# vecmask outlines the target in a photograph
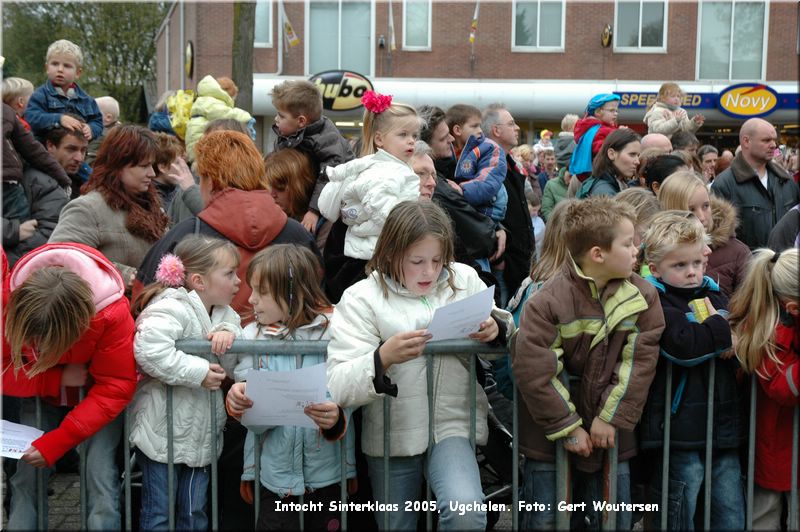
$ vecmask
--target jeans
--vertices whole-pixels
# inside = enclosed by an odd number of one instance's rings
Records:
[[[530,504],[535,503],[547,505],[543,511],[525,511],[520,514],[520,530],[555,529],[555,512],[559,511],[556,499],[556,464],[525,459],[520,500]],[[602,521],[601,512],[595,511],[593,504],[604,500],[603,493],[603,470],[595,473],[586,473],[573,471],[572,483],[573,491],[573,503],[586,503],[585,510],[572,512],[570,529],[600,530]],[[628,461],[618,462],[617,479],[617,502],[631,503],[630,484],[630,470]],[[632,512],[617,512],[616,529],[621,530],[630,530],[632,525]]]
[[[507,304],[509,299],[512,294],[509,294],[509,288],[506,283],[504,277],[504,269],[492,269],[491,273],[494,275],[497,280],[500,290],[501,308],[505,308]],[[516,287],[513,288],[516,290]]]
[[[209,481],[209,467],[190,467],[184,464],[174,464],[174,475],[173,492],[175,499],[175,530],[200,530],[205,531],[208,527],[208,519],[206,510]],[[168,464],[153,461],[138,451],[137,459],[142,471],[142,486],[140,524],[140,530],[167,530],[169,522],[168,485]]]
[[[479,509],[459,514],[458,504],[482,503],[484,498],[475,454],[467,438],[459,437],[449,437],[432,446],[426,477],[436,498],[439,515],[438,530],[484,530],[486,525],[486,512]],[[416,530],[419,511],[406,511],[406,503],[422,502],[421,488],[426,459],[426,454],[409,457],[394,457],[389,460],[389,472],[384,472],[383,457],[367,457],[370,479],[373,489],[374,499],[380,503],[397,505],[397,512],[389,512],[388,530]],[[384,529],[384,512],[378,510],[375,515],[379,528]],[[389,494],[384,493],[384,478],[387,473],[390,477]]]
[[[123,427],[123,419],[122,414],[85,441],[84,460],[87,464],[87,525],[89,530],[118,530],[121,524],[119,506],[120,478],[115,459],[115,452],[121,438]],[[17,470],[10,482],[12,495],[8,529],[17,530],[37,530],[37,506],[36,473],[37,469],[19,460],[17,466]],[[42,402],[42,424],[40,428],[46,432],[56,428],[69,410]],[[20,423],[36,427],[35,398],[25,398],[21,400]],[[54,468],[44,468],[45,493],[48,479]],[[46,496],[44,502],[45,527],[47,527],[48,504]]]
[[[679,451],[673,450],[670,454],[669,473],[668,530],[693,530],[698,497],[705,478],[704,459],[704,451]],[[738,453],[734,450],[714,451],[712,459],[711,514],[711,528],[717,530],[743,530],[745,523],[745,504]],[[654,476],[651,491],[654,503],[661,504],[661,465],[659,465]],[[654,526],[660,526],[660,511],[654,518]]]

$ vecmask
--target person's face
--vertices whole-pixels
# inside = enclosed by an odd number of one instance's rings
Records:
[[[704,273],[704,251],[705,245],[702,241],[697,243],[688,243],[679,245],[668,253],[657,263],[650,263],[649,265],[652,275],[667,284],[679,288],[691,288],[701,286]]]
[[[290,204],[290,200],[288,191],[285,187],[281,187],[274,185],[270,185],[270,193],[272,197],[275,202],[285,213],[289,214]]]
[[[481,121],[481,117],[477,115],[471,117],[457,129],[454,126],[454,131],[457,131],[459,140],[462,145],[466,143],[470,136],[478,137],[482,134]]]
[[[774,152],[777,146],[777,134],[775,129],[769,123],[760,123],[751,137],[745,136],[742,140],[742,149],[758,162],[765,163],[771,161],[774,156]]]
[[[551,169],[555,168],[556,162],[556,160],[555,155],[551,155],[549,154],[544,156],[544,164],[547,169]]]
[[[705,186],[698,186],[689,198],[688,210],[691,211],[702,224],[704,229],[708,230],[711,222],[711,211],[709,194]]]
[[[539,214],[540,209],[540,205],[533,206],[535,205],[529,204],[528,204],[528,207],[529,213],[532,218],[538,216]]]
[[[639,155],[641,151],[641,146],[639,141],[635,141],[627,144],[619,151],[610,148],[607,153],[609,158],[613,163],[618,172],[618,176],[627,180],[632,178],[635,174],[639,163]]]
[[[617,279],[628,278],[631,274],[636,263],[638,252],[638,247],[634,244],[635,234],[634,225],[629,219],[625,218],[617,225],[617,234],[612,243],[610,249],[601,251],[604,266],[609,279]]]
[[[281,304],[270,294],[266,290],[261,294],[262,290],[257,283],[249,283],[253,291],[247,301],[253,308],[256,321],[262,325],[268,325],[279,322],[285,322],[288,318],[288,310]]]
[[[204,282],[203,290],[198,292],[201,299],[208,309],[213,306],[225,306],[230,305],[234,297],[238,292],[240,284],[240,280],[236,271],[236,261],[229,253],[222,251],[218,251],[219,254],[223,254],[211,272],[202,277]]]
[[[506,151],[510,151],[518,142],[518,137],[520,129],[509,111],[505,109],[500,109],[498,113],[499,122],[493,127],[494,135],[494,140]]]
[[[80,77],[81,72],[81,68],[77,66],[75,58],[70,55],[64,54],[54,54],[46,64],[46,72],[49,80],[54,86],[66,89],[76,80]]]
[[[429,235],[409,246],[404,256],[402,265],[403,285],[412,293],[419,296],[427,295],[433,288],[443,268],[442,255],[442,246],[439,240]]]
[[[433,195],[436,184],[436,173],[433,161],[428,155],[420,155],[412,158],[411,163],[412,168],[419,177],[420,181],[420,197],[431,199]]]
[[[664,101],[666,104],[674,106],[679,106],[681,102],[681,95],[677,93],[673,93],[666,96],[665,95]]]
[[[414,147],[419,135],[419,124],[417,119],[404,121],[388,131],[384,132],[379,131],[375,133],[375,145],[390,154],[409,164],[414,152]]]
[[[619,101],[615,101],[607,102],[595,111],[595,116],[603,122],[610,125],[616,125],[617,123]]]
[[[65,135],[61,140],[59,146],[55,146],[51,142],[47,141],[47,150],[62,167],[67,174],[71,176],[78,172],[86,157],[88,142],[82,135],[78,137],[71,135]]]
[[[701,161],[701,165],[703,170],[706,175],[714,175],[717,159],[718,161],[718,154],[713,152],[709,152],[704,155]]]
[[[136,164],[132,164],[125,167],[120,171],[119,177],[126,191],[132,195],[137,195],[146,193],[156,175],[153,166],[153,159],[146,159]]]
[[[294,116],[289,111],[278,109],[275,118],[275,123],[280,134],[284,136],[289,136],[295,134],[300,129],[301,129],[307,125],[307,118],[303,115]]]
[[[433,151],[433,156],[438,159],[446,159],[453,156],[451,144],[454,142],[454,138],[450,132],[446,122],[443,120],[435,128],[431,137],[430,145]]]

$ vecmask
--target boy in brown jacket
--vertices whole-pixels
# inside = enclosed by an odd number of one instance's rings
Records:
[[[581,512],[573,513],[573,522],[588,518],[590,529],[598,524],[599,512],[594,512],[593,501],[603,502],[602,466],[604,450],[619,446],[618,489],[618,502],[630,503],[629,459],[637,453],[633,430],[641,415],[656,368],[659,340],[664,327],[663,315],[657,293],[651,285],[632,272],[638,251],[634,243],[635,214],[632,208],[609,197],[593,197],[569,206],[565,217],[564,238],[569,254],[560,271],[527,300],[512,351],[513,370],[520,396],[519,423],[520,450],[525,456],[523,495],[526,503],[545,503],[545,511],[523,513],[521,529],[553,528],[557,507],[555,499],[555,445],[563,445],[576,471],[573,477],[574,501],[587,503]],[[617,514],[617,528],[631,529],[631,508],[622,508]],[[561,383],[560,375],[563,370],[579,380],[566,387]]]

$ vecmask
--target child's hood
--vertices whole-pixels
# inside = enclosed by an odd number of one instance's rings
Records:
[[[32,273],[46,267],[55,266],[61,266],[76,273],[89,284],[93,293],[93,301],[98,312],[124,296],[125,286],[121,275],[115,266],[103,255],[95,249],[82,244],[72,243],[51,243],[40,247],[23,256],[17,263],[10,276],[10,290],[12,291],[22,284]]]
[[[222,101],[229,107],[234,107],[234,101],[226,91],[222,89],[217,80],[210,75],[206,75],[198,84],[198,97],[210,97]]]
[[[333,167],[329,166],[325,168],[330,182],[342,182],[354,177],[358,177],[361,173],[370,168],[377,165],[384,165],[388,163],[395,163],[407,167],[411,171],[409,165],[400,159],[379,148],[376,153],[364,156]]]

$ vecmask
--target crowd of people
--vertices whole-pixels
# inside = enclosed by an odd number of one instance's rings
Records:
[[[458,353],[426,361],[427,327],[436,309],[494,286],[494,308],[470,338],[511,352],[490,362],[498,388],[509,399],[516,381],[519,397],[519,450],[524,456],[520,498],[548,509],[521,512],[523,529],[555,526],[555,446],[566,449],[572,469],[573,500],[589,504],[572,515],[572,526],[595,528],[602,518],[591,502],[604,500],[603,464],[608,449],[619,449],[617,503],[660,502],[662,485],[669,487],[666,522],[671,530],[694,528],[704,480],[709,381],[713,383],[711,528],[745,529],[742,452],[746,441],[746,374],[757,379],[754,527],[778,530],[790,506],[793,409],[800,404],[800,196],[797,149],[778,148],[776,128],[760,117],[742,122],[735,153],[700,144],[695,134],[706,120],[679,107],[684,94],[676,83],[664,83],[643,119],[649,133],[643,136],[617,122],[619,95],[598,93],[579,114],[565,115],[558,134],[543,129],[536,144],[520,143],[518,124],[503,104],[412,107],[380,93],[365,92],[362,136],[350,142],[323,113],[321,93],[311,81],[285,81],[273,88],[275,146],[265,155],[256,146],[252,115],[235,106],[237,87],[229,78],[205,76],[197,92],[167,91],[146,126],[119,123],[120,107],[111,96],[94,99],[79,88],[83,54],[76,44],[60,39],[48,48],[44,86],[13,77],[3,80],[3,418],[35,426],[37,397],[42,399],[41,435],[4,479],[10,493],[8,529],[37,528],[37,470],[49,475],[81,442],[88,462],[87,511],[89,529],[120,529],[118,454],[125,410],[142,483],[138,521],[142,530],[165,529],[169,524],[168,461],[174,462],[175,526],[181,530],[207,530],[209,523],[210,464],[218,462],[222,527],[232,529],[253,527],[253,500],[261,500],[256,529],[298,529],[299,512],[280,512],[278,502],[322,503],[304,514],[305,529],[338,530],[341,478],[353,500],[376,501],[382,510],[357,516],[358,529],[416,530],[420,512],[404,511],[407,501],[421,501],[424,481],[433,490],[441,530],[485,530],[487,522],[481,476],[470,438],[470,399],[476,404],[475,442],[487,443],[489,402],[482,386],[471,386],[470,356]],[[289,371],[326,363],[328,398],[303,409],[316,428],[241,425],[240,418],[253,405],[245,382],[248,370]],[[234,351],[237,339],[329,340],[327,355],[240,355]],[[212,350],[204,355],[182,352],[176,341],[207,338]],[[623,504],[616,526],[631,530],[635,513]],[[669,448],[668,480],[661,477],[665,446]],[[167,437],[167,386],[174,425]],[[669,441],[665,441],[665,409],[672,420]]]

